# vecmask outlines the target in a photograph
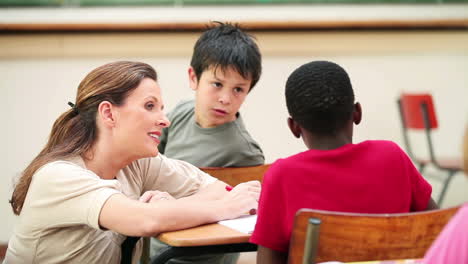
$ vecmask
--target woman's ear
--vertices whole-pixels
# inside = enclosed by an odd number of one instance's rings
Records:
[[[198,87],[198,79],[194,70],[193,67],[189,67],[188,71],[189,83],[191,89],[195,91]]]
[[[292,133],[296,138],[300,138],[301,134],[301,127],[290,117],[288,117],[287,121],[289,128]]]
[[[110,102],[106,101],[103,101],[99,104],[98,109],[98,116],[102,123],[106,126],[110,127],[114,127],[115,125],[115,115],[113,106]]]
[[[353,120],[354,124],[359,125],[362,119],[362,110],[361,106],[359,102],[356,102],[354,106],[353,116]]]

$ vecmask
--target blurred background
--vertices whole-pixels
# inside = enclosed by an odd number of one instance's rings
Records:
[[[0,131],[1,148],[0,207],[0,244],[6,244],[13,231],[15,219],[8,202],[13,188],[13,181],[45,144],[52,125],[56,118],[69,108],[67,101],[74,102],[77,86],[87,73],[98,66],[115,60],[137,60],[151,64],[158,72],[166,107],[170,111],[178,101],[194,97],[188,86],[187,71],[193,46],[198,36],[211,21],[238,22],[249,32],[256,36],[263,56],[263,74],[241,109],[247,128],[263,149],[268,163],[306,149],[302,141],[293,137],[286,125],[287,113],[284,97],[284,85],[287,77],[296,67],[313,60],[331,60],[343,66],[350,75],[357,99],[363,105],[363,121],[355,130],[354,141],[358,142],[368,139],[385,139],[394,141],[404,148],[401,124],[396,100],[402,92],[427,92],[433,95],[439,127],[432,135],[437,156],[460,156],[463,132],[468,119],[468,0],[207,0],[67,0],[0,0],[0,90],[3,98],[0,108],[2,127]],[[458,205],[468,200],[468,183],[461,173],[457,173],[450,184],[441,207]],[[437,200],[446,173],[430,165],[423,173],[433,186],[433,197]],[[410,133],[413,150],[418,156],[429,157],[423,132]]]

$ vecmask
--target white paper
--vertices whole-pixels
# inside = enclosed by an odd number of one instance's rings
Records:
[[[257,215],[247,215],[234,219],[228,220],[224,220],[217,222],[220,224],[228,227],[241,232],[244,233],[251,234],[254,230],[257,219]]]

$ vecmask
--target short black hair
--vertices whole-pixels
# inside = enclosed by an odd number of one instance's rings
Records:
[[[287,78],[285,94],[288,111],[292,119],[310,132],[319,135],[334,135],[346,125],[349,120],[351,120],[354,107],[354,94],[350,79],[345,70],[337,64],[329,61],[313,61],[300,66]]]
[[[202,73],[213,66],[216,71],[219,67],[223,71],[231,67],[235,70],[245,79],[251,79],[251,86],[249,92],[258,81],[260,77],[262,68],[261,61],[261,54],[253,36],[244,32],[238,24],[215,22],[215,26],[208,29],[200,36],[195,45],[190,65],[193,69],[199,81]]]

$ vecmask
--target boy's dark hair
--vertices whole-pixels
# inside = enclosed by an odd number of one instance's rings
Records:
[[[249,92],[258,81],[260,77],[262,68],[261,61],[261,54],[253,36],[242,31],[239,25],[228,23],[215,22],[217,25],[208,29],[200,36],[195,45],[190,65],[193,68],[198,80],[200,80],[201,74],[206,70],[213,66],[216,71],[220,67],[223,71],[231,67],[235,70],[245,79],[251,78],[251,86]]]
[[[297,123],[310,132],[319,135],[334,135],[345,126],[347,122],[351,119],[354,107],[354,94],[350,80],[348,75],[344,69],[335,63],[326,61],[314,61],[303,65],[295,70],[288,78],[285,91],[287,108],[290,115]]]

